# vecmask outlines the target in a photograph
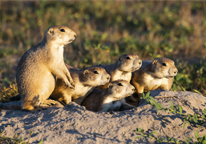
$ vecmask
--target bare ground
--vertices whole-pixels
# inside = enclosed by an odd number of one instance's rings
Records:
[[[173,137],[173,138],[185,141],[186,137],[191,137],[195,141],[194,131],[198,131],[200,136],[206,133],[205,125],[199,128],[191,126],[187,124],[185,128],[183,128],[183,119],[178,115],[171,114],[168,112],[160,111],[156,114],[156,109],[142,100],[140,106],[136,108],[127,111],[106,113],[102,112],[97,113],[89,111],[73,102],[67,105],[63,108],[53,108],[45,110],[29,112],[20,110],[0,110],[0,130],[5,132],[6,136],[12,137],[16,134],[28,141],[29,135],[29,131],[33,131],[29,142],[34,143],[39,143],[43,138],[43,144],[60,143],[106,143],[154,143],[154,141],[150,139],[142,140],[144,139],[134,139],[138,135],[133,131],[137,128],[142,128],[146,131],[152,131],[154,130],[158,132],[160,137]],[[192,114],[199,109],[204,109],[206,106],[206,98],[200,94],[189,92],[177,92],[156,90],[151,92],[151,95],[160,103],[165,107],[169,107],[171,99],[175,105],[181,105],[183,108],[183,113]]]

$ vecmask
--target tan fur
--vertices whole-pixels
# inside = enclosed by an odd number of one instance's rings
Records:
[[[142,60],[137,56],[139,55],[133,54],[124,54],[120,56],[116,63],[115,63],[111,65],[105,65],[103,66],[106,70],[111,76],[110,82],[113,81],[120,79],[125,80],[129,82],[131,81],[132,76],[132,72],[133,72],[139,69],[142,65]],[[109,83],[106,84],[106,85],[97,88],[103,89],[105,89],[107,88]],[[116,102],[116,104],[121,103],[120,101],[118,102]],[[123,101],[125,101],[124,98],[120,100]],[[129,60],[128,58],[129,56]]]
[[[119,109],[121,105],[121,103],[119,100],[132,94],[134,94],[133,93],[135,89],[130,83],[125,80],[118,80],[110,83],[108,88],[104,90],[98,89],[94,89],[81,104],[81,105],[86,107],[86,109],[93,111],[98,111],[105,112]]]
[[[134,107],[134,106],[138,106],[138,104],[143,92],[146,92],[157,89],[161,89],[170,90],[172,86],[174,77],[177,73],[178,71],[176,67],[175,66],[174,61],[171,60],[167,58],[158,58],[153,61],[147,61],[149,60],[143,61],[143,67],[133,73],[132,81],[131,82],[134,86],[136,90],[136,94],[133,94],[133,97],[128,97],[130,98],[125,99],[125,101],[122,100],[122,104],[129,104]]]
[[[142,63],[141,59],[135,54],[124,54],[119,57],[119,58],[116,62],[116,63],[109,65],[99,65],[104,68],[105,68],[108,73],[109,73],[111,77],[110,82],[121,79],[130,82],[132,76],[132,72],[136,71],[137,70],[141,67]],[[105,89],[107,88],[109,83],[106,84],[106,85],[97,88],[103,89]]]
[[[21,97],[22,103],[22,109],[32,110],[45,104],[47,105],[51,102],[46,99],[48,99],[55,87],[56,79],[62,79],[66,85],[70,87],[74,87],[73,81],[68,70],[67,69],[64,63],[63,57],[64,45],[71,43],[75,39],[76,33],[67,27],[65,26],[54,26],[47,29],[43,41],[39,44],[33,47],[26,52],[22,57],[18,65],[17,69],[17,73],[16,77],[18,86],[18,91]]]
[[[103,85],[109,81],[110,77],[110,75],[106,72],[104,68],[98,67],[94,67],[88,68],[84,70],[78,70],[68,65],[67,66],[67,67],[69,70],[75,85],[75,88],[73,89],[66,87],[62,80],[57,80],[57,84],[54,91],[50,97],[51,98],[60,101],[65,104],[67,104],[72,101],[74,101],[79,104],[83,101],[86,96],[91,92],[94,87],[101,85]]]

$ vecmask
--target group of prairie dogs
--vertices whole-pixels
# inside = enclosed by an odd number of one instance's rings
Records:
[[[110,111],[114,110],[116,111],[129,109],[138,106],[138,104],[143,92],[145,92],[156,89],[161,89],[170,90],[173,83],[173,79],[177,72],[178,71],[173,61],[167,58],[159,58],[152,61],[149,60],[143,61],[135,54],[127,54],[121,55],[115,63],[110,65],[102,65],[94,66],[80,70],[77,69],[64,63],[63,55],[64,45],[71,43],[76,38],[76,33],[67,27],[65,26],[51,26],[46,32],[43,41],[30,49],[22,56],[18,65],[16,77],[19,95],[21,98],[21,109],[32,110],[44,108],[52,106],[63,106],[72,101],[86,107],[86,109],[93,111]]]

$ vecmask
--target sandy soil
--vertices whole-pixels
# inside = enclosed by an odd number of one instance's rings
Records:
[[[45,110],[29,112],[20,110],[0,110],[0,130],[5,132],[6,136],[13,137],[15,133],[24,138],[26,142],[29,137],[29,131],[33,131],[30,140],[31,143],[39,143],[43,139],[43,144],[59,143],[91,143],[106,143],[104,144],[113,143],[153,143],[154,141],[150,139],[145,140],[141,139],[134,139],[138,135],[133,131],[137,128],[142,128],[146,130],[152,131],[154,130],[158,132],[160,137],[171,137],[185,141],[186,137],[191,137],[195,141],[194,131],[198,131],[200,136],[206,133],[205,125],[199,128],[191,126],[187,124],[185,128],[182,127],[183,119],[178,115],[173,115],[168,112],[160,111],[156,114],[156,109],[142,100],[140,106],[136,108],[127,111],[106,113],[102,112],[97,113],[89,111],[73,102],[67,105],[63,108],[53,108]],[[177,92],[156,90],[151,92],[152,96],[165,107],[169,107],[171,99],[175,105],[180,105],[183,107],[184,113],[192,114],[199,109],[203,109],[206,108],[206,97],[196,93],[188,92]]]

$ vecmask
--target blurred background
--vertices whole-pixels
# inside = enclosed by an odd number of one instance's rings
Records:
[[[159,57],[167,57],[175,61],[178,70],[178,74],[175,78],[172,89],[175,91],[186,90],[201,93],[206,96],[206,5],[206,1],[197,2],[193,1],[189,2],[173,1],[166,1],[162,2],[158,1],[140,2],[130,1],[128,2],[124,1],[59,1],[50,1],[34,2],[18,1],[0,2],[0,17],[1,21],[0,28],[0,101],[6,101],[6,98],[17,94],[17,89],[15,80],[16,68],[21,56],[30,48],[42,41],[44,34],[48,27],[55,25],[65,25],[69,27],[77,33],[77,38],[73,43],[65,47],[65,52],[64,54],[65,62],[77,68],[81,68],[99,64],[110,64],[115,62],[120,55],[127,53],[137,53],[142,60],[148,59],[152,60]]]

